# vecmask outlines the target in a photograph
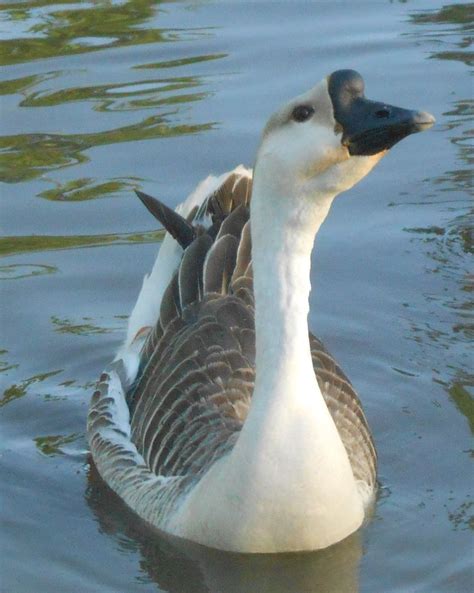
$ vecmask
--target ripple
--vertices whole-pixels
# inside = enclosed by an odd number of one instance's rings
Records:
[[[161,241],[165,232],[159,231],[138,232],[121,234],[89,235],[76,235],[60,236],[40,235],[22,236],[0,237],[0,256],[5,256],[14,254],[45,251],[95,247],[111,245],[117,245],[137,243],[152,243]],[[30,266],[27,264],[19,264],[15,267]],[[3,268],[10,268],[16,266],[3,266]]]
[[[107,37],[79,37],[71,40],[71,44],[76,45],[87,47],[97,47],[111,45],[117,43],[118,39],[114,37]]]
[[[219,59],[227,57],[228,53],[218,53],[214,54],[206,54],[186,57],[178,59],[142,64],[133,66],[133,69],[159,69],[174,68]]]
[[[0,280],[11,280],[28,278],[34,276],[47,275],[56,273],[59,270],[54,266],[38,264],[12,264],[0,266]]]
[[[11,363],[7,360],[3,360],[5,357],[9,352],[7,349],[0,349],[0,373],[6,372],[12,369],[16,369],[19,365],[18,363],[14,364]]]
[[[473,54],[467,50],[471,44],[474,30],[474,4],[461,4],[457,5],[445,6],[439,10],[416,11],[410,17],[414,23],[426,26],[417,30],[417,35],[431,41],[444,48],[440,51],[431,52],[430,58],[434,59],[458,61],[462,62],[469,66],[473,64]]]
[[[199,76],[187,76],[168,78],[148,79],[127,83],[87,86],[67,88],[53,91],[48,90],[28,92],[25,97],[20,103],[20,107],[50,107],[74,102],[85,101],[96,103],[94,109],[98,111],[126,111],[153,107],[155,109],[160,106],[172,105],[176,106],[196,101],[208,97],[211,93],[207,90],[192,93],[188,90],[204,86],[207,80]],[[174,114],[178,115],[177,109]]]
[[[63,369],[46,372],[37,374],[21,381],[19,383],[10,385],[3,393],[3,395],[0,399],[0,407],[9,403],[26,395],[30,387],[49,379],[50,378],[63,372]]]
[[[0,148],[3,153],[0,177],[4,182],[11,183],[30,180],[42,176],[45,172],[87,162],[90,158],[83,153],[92,147],[157,138],[168,138],[183,135],[188,135],[210,130],[215,127],[215,122],[196,124],[180,124],[172,121],[176,115],[176,109],[171,108],[168,112],[146,118],[134,124],[99,132],[86,134],[21,134],[10,136],[6,136],[0,139]]]
[[[81,435],[74,433],[69,435],[52,435],[37,437],[33,439],[38,450],[45,456],[53,456],[62,455],[66,454],[65,447],[79,439]]]
[[[56,332],[66,334],[71,334],[83,336],[88,336],[100,334],[107,334],[116,331],[123,331],[123,324],[119,324],[115,327],[106,327],[100,326],[95,323],[92,323],[93,319],[89,317],[83,317],[79,323],[73,321],[67,318],[60,318],[56,316],[52,316],[51,321]]]
[[[149,26],[140,28],[158,12],[159,8],[152,2],[104,2],[60,5],[60,4],[38,6],[36,0],[31,0],[20,5],[4,5],[0,7],[2,19],[7,22],[6,32],[3,38],[0,64],[6,65],[24,62],[34,59],[77,54],[94,51],[99,51],[104,47],[119,47],[149,43],[186,41],[211,34],[207,28],[153,28]]]
[[[39,196],[52,201],[73,201],[73,202],[96,199],[103,197],[108,197],[117,196],[125,191],[129,192],[132,188],[138,188],[138,180],[111,180],[104,182],[97,182],[90,178],[80,178],[65,183],[61,183],[51,180],[56,186],[54,189],[46,190],[38,194]]]
[[[6,95],[22,93],[35,86],[47,80],[58,77],[64,73],[64,71],[55,71],[46,73],[32,75],[4,81],[0,81],[0,95]]]

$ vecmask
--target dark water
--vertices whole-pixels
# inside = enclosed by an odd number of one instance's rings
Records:
[[[472,294],[474,283],[468,260],[472,251],[472,145],[468,144],[473,90],[469,76],[473,5],[433,0],[398,2],[191,2],[157,3],[146,0],[81,2],[10,1],[2,5],[2,162],[0,281],[2,303],[1,364],[1,512],[2,516],[1,593],[153,592],[194,593],[304,593],[331,592],[466,593],[473,590],[472,447],[474,412],[468,345],[473,336]],[[357,189],[338,199],[315,245],[311,325],[340,361],[362,396],[380,454],[381,495],[372,522],[360,533],[323,553],[251,557],[223,554],[163,539],[146,528],[102,485],[90,466],[84,434],[87,407],[94,381],[119,344],[142,277],[153,262],[159,239],[153,220],[133,196],[132,188],[140,187],[175,205],[209,172],[221,173],[241,162],[251,165],[259,133],[269,113],[281,103],[341,66],[355,68],[365,76],[370,97],[434,112],[439,124],[433,130],[402,142]]]

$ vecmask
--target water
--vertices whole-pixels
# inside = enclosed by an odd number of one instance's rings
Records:
[[[101,592],[246,593],[389,592],[464,593],[472,590],[472,438],[474,415],[468,344],[473,334],[472,307],[473,276],[467,264],[472,242],[469,118],[472,114],[469,43],[474,21],[472,5],[437,0],[297,3],[188,2],[156,3],[146,0],[73,2],[10,1],[2,6],[2,151],[4,183],[1,194],[0,283],[2,294],[1,378],[2,382],[2,540],[1,563],[2,593]],[[142,277],[152,264],[160,237],[153,220],[131,192],[137,186],[175,205],[209,172],[221,172],[252,161],[261,128],[272,109],[341,66],[355,68],[365,76],[369,97],[435,113],[439,124],[432,131],[406,139],[357,187],[337,200],[315,246],[310,325],[334,353],[361,394],[379,451],[381,493],[371,524],[341,544],[321,553],[251,557],[223,554],[165,539],[141,524],[100,482],[89,463],[84,432],[88,402],[94,381],[119,344]]]

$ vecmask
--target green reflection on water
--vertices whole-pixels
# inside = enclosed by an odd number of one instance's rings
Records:
[[[474,507],[474,502],[469,500],[462,503],[453,511],[448,511],[448,519],[453,523],[454,530],[465,529],[469,529],[474,530],[474,513],[471,511]]]
[[[74,433],[70,435],[52,435],[41,437],[37,437],[33,439],[38,449],[43,455],[49,456],[64,455],[63,446],[70,444],[78,439],[81,435]]]
[[[474,100],[461,100],[455,102],[453,109],[442,114],[461,118],[474,116]],[[460,122],[451,118],[449,125],[451,127],[453,124],[458,126]],[[461,119],[461,124],[463,120]]]
[[[33,276],[48,275],[57,272],[57,268],[53,266],[41,264],[9,264],[11,265],[0,266],[0,280],[8,280],[29,278]]]
[[[0,360],[0,373],[16,368],[20,365],[17,364],[10,364],[8,361],[4,360]],[[8,350],[6,349],[0,349],[0,357],[3,359],[6,354],[8,354]]]
[[[15,22],[16,28],[22,25],[22,29],[16,33],[16,39],[10,39],[0,42],[0,64],[5,65],[41,58],[69,55],[99,50],[105,47],[122,47],[131,45],[173,41],[192,38],[206,33],[206,29],[182,29],[140,28],[146,21],[155,15],[161,2],[154,0],[131,0],[119,4],[100,0],[85,6],[79,6],[77,2],[61,0],[54,4],[46,0],[32,0],[20,4],[2,5],[5,20]],[[32,9],[44,8],[40,14]],[[23,34],[22,42],[18,44],[18,38]],[[68,4],[74,5],[69,7],[61,7]]]
[[[109,245],[117,245],[135,243],[153,243],[161,241],[164,235],[164,231],[160,230],[141,233],[136,232],[134,233],[98,235],[58,236],[39,235],[0,237],[0,256],[6,256],[14,254],[32,252],[69,249],[84,247],[93,247]]]
[[[27,76],[15,79],[0,82],[0,95],[7,95],[20,93],[44,81],[55,77],[59,75],[59,72],[53,72],[44,74]]]
[[[464,62],[467,65],[472,65],[474,61],[473,53],[466,50],[471,46],[474,29],[474,4],[470,3],[465,4],[447,5],[437,11],[426,11],[415,13],[410,15],[412,20],[418,24],[456,25],[462,31],[456,31],[456,41],[453,43],[460,49],[451,49],[432,53],[430,57],[432,59],[451,60]],[[442,41],[446,43],[446,38]],[[445,33],[451,33],[451,30]]]
[[[0,179],[10,183],[32,180],[48,171],[84,163],[89,160],[84,151],[97,146],[198,133],[212,129],[216,123],[180,124],[175,120],[183,105],[202,100],[210,95],[208,91],[190,91],[204,84],[201,76],[186,76],[51,90],[47,89],[33,91],[32,88],[48,79],[60,77],[62,71],[51,71],[43,74],[26,76],[0,83],[0,94],[24,94],[20,107],[50,107],[78,101],[93,101],[95,111],[133,111],[145,109],[160,109],[159,113],[130,125],[100,132],[84,134],[51,134],[42,132],[5,136],[0,139],[1,160],[0,167]],[[65,2],[52,3],[33,0],[25,3],[0,6],[7,21],[12,21],[12,38],[0,42],[1,56],[0,63],[6,64],[68,54],[101,50],[104,46],[81,45],[77,39],[104,39],[108,47],[187,39],[191,35],[204,35],[205,29],[180,29],[175,31],[163,29],[141,28],[158,10],[157,3],[149,0],[136,0],[115,4],[100,0],[86,6],[75,3],[71,6],[61,7]],[[112,185],[121,182],[107,180],[86,192],[81,188],[63,188],[58,193],[54,189],[41,194],[48,199],[62,199],[61,194],[77,189],[82,191],[70,192],[69,199],[89,199],[120,190],[124,187]],[[226,57],[225,53],[196,55],[180,59],[133,66],[133,68],[157,69],[174,68]]]
[[[4,151],[0,173],[0,179],[6,182],[17,182],[31,180],[41,175],[46,171],[84,162],[89,159],[82,152],[92,147],[162,137],[167,138],[185,134],[192,134],[212,129],[215,125],[211,123],[188,125],[170,125],[163,116],[151,116],[138,123],[120,128],[95,133],[85,134],[64,135],[39,133],[35,134],[22,134],[11,136],[5,136],[0,139],[0,149]]]
[[[21,107],[48,107],[78,101],[88,101],[92,100],[98,102],[97,111],[127,111],[139,108],[148,108],[166,105],[174,105],[201,100],[209,95],[205,92],[197,93],[177,94],[175,92],[203,85],[201,77],[193,76],[165,79],[148,79],[125,83],[69,88],[51,92],[46,91],[30,93],[20,104]],[[164,96],[168,93],[175,93],[170,96]]]
[[[141,65],[133,66],[133,69],[156,69],[173,68],[181,66],[189,65],[202,62],[224,58],[229,55],[225,53],[218,53],[216,54],[208,54],[195,56],[172,60],[167,61],[163,61],[146,64]]]
[[[466,4],[447,5],[436,11],[427,11],[416,13],[410,15],[414,22],[419,24],[434,23],[459,24],[465,30],[471,30],[474,20],[474,3],[464,3]]]
[[[53,181],[57,186],[56,188],[44,191],[38,194],[41,197],[55,201],[81,201],[95,199],[101,197],[109,197],[114,194],[134,188],[138,188],[138,182],[132,182],[120,180],[112,180],[101,183],[95,183],[93,179],[89,178],[80,178],[61,184]]]
[[[29,387],[34,384],[41,382],[64,371],[61,369],[52,371],[35,375],[27,379],[23,380],[19,384],[14,384],[7,388],[3,393],[3,395],[0,399],[0,407],[9,403],[12,401],[20,398],[27,394]]]
[[[459,411],[465,416],[468,421],[471,432],[474,434],[474,399],[470,393],[467,390],[465,386],[459,383],[454,383],[449,389],[449,394]]]
[[[471,141],[472,131],[467,128],[471,121],[474,114],[474,101],[469,99],[456,101],[450,111],[443,113],[443,116],[450,117],[449,124],[451,129],[459,129],[459,133],[451,136],[450,140],[456,147],[458,151],[459,161],[463,160],[466,166],[462,168],[460,167],[454,170],[447,171],[432,182],[441,185],[440,191],[451,191],[454,189],[458,189],[469,195],[474,187],[474,178],[472,170],[472,166],[474,163],[474,148]]]
[[[71,320],[67,318],[60,318],[53,315],[51,318],[51,322],[55,327],[55,331],[59,333],[87,336],[99,334],[107,334],[122,328],[108,327],[101,327],[90,322],[92,318],[86,317],[82,318],[83,323],[75,323]]]
[[[472,370],[467,349],[461,348],[462,342],[472,343],[474,327],[472,320],[473,303],[472,296],[474,286],[469,257],[473,250],[473,214],[470,196],[473,185],[472,169],[474,152],[469,141],[472,134],[469,129],[472,119],[474,102],[471,97],[455,100],[443,114],[449,140],[456,149],[456,168],[445,171],[437,177],[429,180],[435,187],[439,210],[446,213],[441,226],[435,225],[404,229],[418,235],[418,239],[431,263],[430,271],[441,276],[440,288],[434,293],[425,295],[431,315],[424,328],[413,323],[413,339],[421,344],[426,336],[432,344],[443,350],[444,370],[433,380],[443,385],[456,408],[467,420],[470,430],[474,435],[474,399],[468,390],[473,384]],[[472,61],[472,54],[466,51],[471,42],[470,35],[474,29],[474,4],[443,6],[441,10],[420,12],[410,15],[415,23],[424,25],[422,35],[433,42],[432,47],[442,47],[443,51],[430,52],[429,59],[457,60],[467,65]],[[469,526],[468,512],[472,502],[466,501],[448,514],[455,528]]]
[[[431,57],[445,60],[462,61],[467,65],[470,66],[474,65],[474,55],[472,52],[454,51],[448,51],[444,52],[440,52],[435,54]]]

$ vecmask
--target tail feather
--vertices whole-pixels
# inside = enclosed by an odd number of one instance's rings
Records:
[[[163,226],[166,230],[179,244],[184,249],[190,245],[196,236],[196,232],[194,226],[187,220],[179,214],[155,198],[135,189],[135,193],[150,212]]]

